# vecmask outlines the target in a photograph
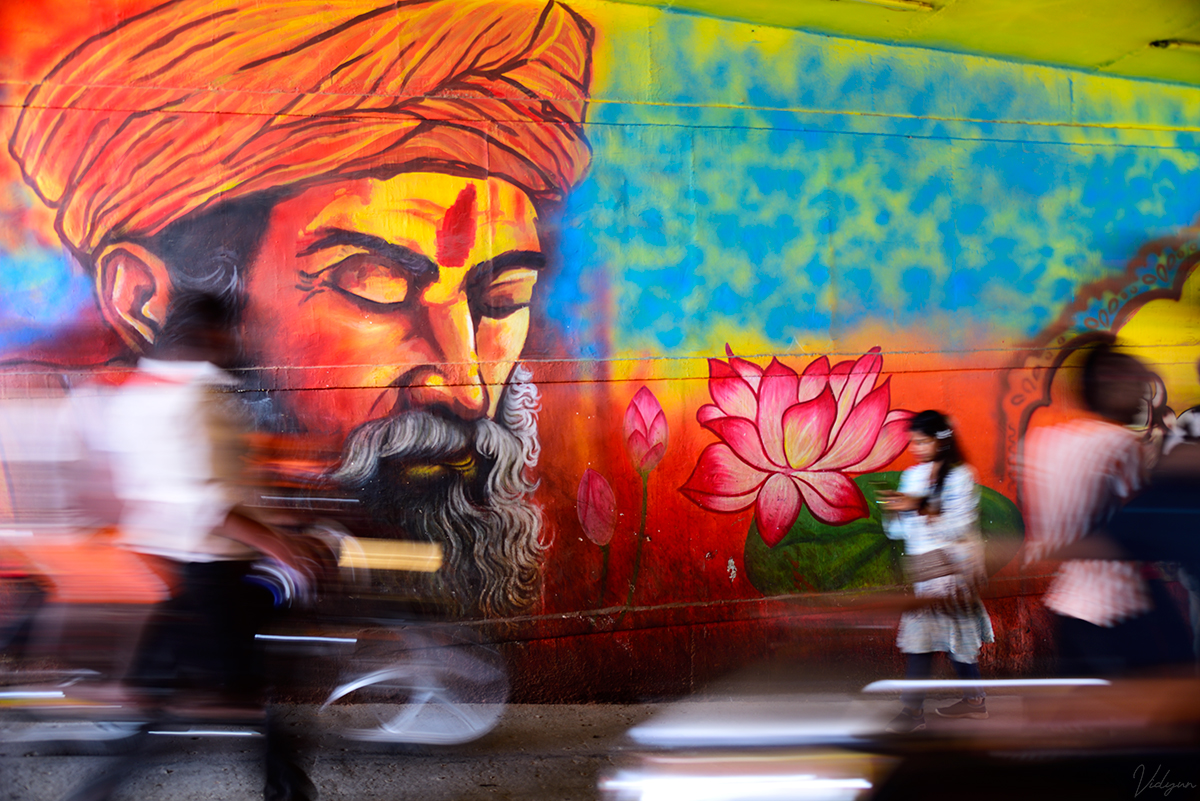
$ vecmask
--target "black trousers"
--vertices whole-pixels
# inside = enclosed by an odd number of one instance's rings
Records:
[[[267,682],[254,638],[270,615],[274,601],[268,589],[245,581],[252,564],[243,560],[179,564],[180,585],[175,596],[160,605],[145,631],[127,681],[149,695],[167,702],[177,691],[215,690],[246,702],[267,703]],[[266,753],[264,798],[268,801],[299,801],[316,798],[316,791],[297,761],[303,742],[283,725],[274,710],[268,709],[265,729]],[[106,800],[149,751],[150,733],[166,714],[161,709],[153,710],[130,752],[114,761],[67,795],[68,801],[101,801]]]
[[[1132,672],[1189,663],[1193,658],[1190,629],[1161,581],[1147,581],[1153,606],[1151,611],[1108,627],[1096,625],[1079,619],[1057,615],[1058,674],[1064,677],[1119,676]]]
[[[267,620],[272,608],[272,598],[267,590],[244,581],[253,563],[246,560],[179,563],[180,586],[175,596],[161,605],[149,622],[128,677],[130,683],[146,691],[168,693],[183,689],[215,690],[253,697],[262,690],[265,681],[255,649],[255,635]]]

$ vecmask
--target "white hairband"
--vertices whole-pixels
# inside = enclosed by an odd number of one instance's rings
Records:
[[[949,439],[952,435],[952,431],[949,427],[948,429],[941,430],[936,433],[936,438],[940,440]]]

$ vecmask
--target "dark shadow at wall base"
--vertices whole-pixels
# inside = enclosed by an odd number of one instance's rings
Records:
[[[892,610],[805,609],[772,600],[748,609],[743,605],[736,620],[686,621],[705,613],[699,608],[667,616],[663,609],[630,610],[619,631],[546,631],[540,636],[497,638],[510,667],[514,703],[622,703],[666,700],[703,692],[713,683],[748,666],[755,666],[774,681],[820,684],[838,692],[852,692],[877,679],[903,677],[905,661],[894,645],[899,612]],[[981,670],[990,677],[1051,675],[1053,664],[1050,622],[1036,595],[988,601],[998,640],[982,649]]]

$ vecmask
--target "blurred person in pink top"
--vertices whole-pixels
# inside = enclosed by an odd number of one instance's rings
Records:
[[[1027,522],[1026,565],[1047,559],[1062,560],[1043,601],[1056,617],[1059,672],[1063,675],[1115,675],[1174,662],[1173,606],[1160,581],[1150,581],[1142,564],[1122,558],[1100,536],[1108,522],[1145,484],[1148,460],[1142,438],[1129,428],[1141,408],[1152,374],[1136,359],[1103,344],[1089,352],[1082,369],[1082,399],[1090,415],[1032,432],[1025,442],[1022,480]]]

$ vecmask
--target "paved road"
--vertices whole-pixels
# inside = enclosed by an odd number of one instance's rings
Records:
[[[655,712],[655,705],[510,705],[496,729],[482,739],[468,745],[381,750],[351,745],[319,734],[306,767],[325,801],[416,799],[423,801],[466,801],[504,799],[597,799],[597,776],[612,764],[614,755],[622,746],[625,731]],[[119,788],[113,801],[157,799],[220,799],[224,801],[256,801],[262,797],[261,739],[195,739],[187,737],[158,737],[142,763]],[[106,765],[109,757],[47,755],[30,748],[10,748],[0,756],[0,799],[16,801],[57,801],[72,787]],[[289,708],[288,722],[306,728],[314,716],[311,707]]]
[[[734,694],[715,692],[674,704],[608,705],[509,705],[495,729],[479,740],[462,746],[382,748],[348,743],[333,735],[312,706],[287,707],[284,722],[314,735],[305,767],[324,801],[392,801],[402,799],[429,801],[493,801],[497,799],[596,801],[598,778],[639,749],[625,736],[632,727],[652,717],[690,735],[706,729],[755,737],[764,728],[819,717],[827,720],[843,718],[852,711],[872,718],[880,728],[895,711],[895,699],[867,699],[851,694],[759,697],[753,700]],[[156,737],[146,759],[120,787],[113,801],[156,799],[220,799],[224,801],[256,801],[262,798],[262,739]],[[74,786],[112,762],[107,757],[55,755],[11,746],[0,746],[0,801],[58,801]],[[1001,711],[1017,699],[995,699]]]
[[[475,742],[459,746],[378,749],[345,742],[315,723],[314,707],[296,706],[285,708],[284,723],[315,733],[305,767],[324,801],[391,801],[404,798],[425,801],[492,801],[496,799],[596,801],[598,778],[622,764],[631,765],[639,749],[625,735],[634,726],[654,717],[653,731],[660,737],[693,739],[708,732],[728,743],[776,737],[802,738],[805,728],[816,725],[825,733],[860,726],[878,732],[897,708],[897,699],[839,692],[798,696],[762,695],[751,697],[719,693],[666,705],[514,705],[507,707],[496,729]],[[977,752],[962,776],[946,780],[946,759],[933,750],[922,767],[920,748],[916,749],[913,773],[897,785],[950,800],[961,796],[961,786],[973,786],[973,796],[994,785],[990,798],[1122,798],[1194,798],[1200,792],[1194,750],[1182,755],[1158,754],[1153,747],[1145,759],[1134,754],[1109,765],[1107,756],[1080,763],[1005,758],[985,765],[986,777],[970,773],[987,753]],[[156,737],[146,758],[118,789],[112,801],[209,799],[255,801],[262,798],[262,739],[196,739],[189,737]],[[72,788],[110,763],[111,758],[55,755],[11,746],[0,747],[0,801],[58,801]],[[932,738],[981,738],[986,742],[1020,742],[1032,733],[1022,698],[997,694],[987,700],[992,717],[985,721],[927,719]],[[1136,769],[1167,771],[1180,788],[1141,787],[1152,779],[1136,775]],[[931,700],[934,707],[954,699],[946,697]]]

